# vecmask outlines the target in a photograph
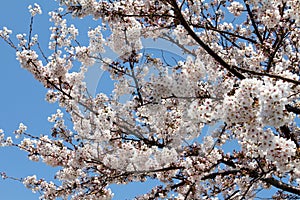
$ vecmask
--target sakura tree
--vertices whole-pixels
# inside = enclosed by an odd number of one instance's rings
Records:
[[[34,34],[34,26],[30,27],[30,35],[16,34],[17,39],[11,39],[12,32],[5,27],[1,30],[0,35],[16,52],[16,56],[22,67],[30,72],[47,89],[46,100],[50,103],[58,102],[61,109],[47,119],[53,124],[52,134],[36,136],[27,132],[27,126],[21,123],[15,134],[18,139],[7,137],[1,128],[1,146],[14,146],[28,153],[28,158],[33,161],[42,161],[46,164],[60,169],[54,176],[57,181],[53,182],[32,176],[21,179],[24,185],[33,191],[40,191],[43,199],[112,199],[114,191],[110,190],[110,184],[126,184],[130,182],[142,182],[152,179],[158,180],[159,185],[136,199],[253,199],[260,196],[260,191],[269,190],[274,193],[268,197],[276,199],[300,198],[300,160],[299,125],[295,121],[300,111],[299,93],[300,89],[300,0],[272,0],[266,1],[250,0],[238,1],[214,0],[210,1],[202,0],[135,0],[108,1],[84,0],[60,0],[58,8],[48,14],[52,23],[49,50],[45,51],[40,48],[38,36]],[[96,63],[100,63],[102,70],[108,71],[115,84],[111,95],[103,93],[90,96],[84,74]],[[145,53],[142,45],[145,39],[166,41],[181,49],[186,58],[170,66],[168,59]],[[92,16],[99,24],[87,32],[89,43],[84,46],[77,38],[79,30],[69,22],[70,16],[81,19]],[[29,7],[31,22],[43,12],[38,4]],[[104,56],[108,47],[118,55],[118,60]],[[73,127],[68,127],[64,117],[67,113]],[[202,130],[213,127],[206,135]],[[10,177],[2,173],[3,178]],[[125,94],[128,98],[121,100]]]

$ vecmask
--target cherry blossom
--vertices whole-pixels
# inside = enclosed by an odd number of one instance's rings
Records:
[[[226,1],[124,0],[120,1],[72,0],[60,0],[58,8],[49,12],[49,19],[51,23],[48,50],[39,48],[39,37],[35,34],[33,21],[37,14],[41,14],[41,8],[36,4],[29,7],[31,23],[30,34],[17,33],[15,41],[11,36],[12,32],[4,26],[0,33],[0,37],[16,51],[16,57],[22,68],[30,72],[47,90],[45,100],[51,103],[57,103],[59,108],[47,119],[53,126],[49,135],[30,133],[22,122],[16,132],[16,141],[0,128],[0,147],[12,146],[28,153],[28,159],[42,162],[57,169],[53,180],[45,180],[34,174],[19,180],[30,190],[41,193],[41,199],[112,199],[115,191],[110,190],[112,184],[127,184],[131,182],[144,182],[150,179],[156,179],[158,184],[147,193],[136,197],[137,199],[260,199],[260,191],[272,189],[273,195],[266,197],[275,199],[300,198],[300,152],[298,116],[300,112],[299,91],[300,57],[299,0],[280,1],[276,0],[266,1]],[[114,87],[111,93],[90,93],[86,78],[90,67],[99,63],[101,70],[109,74]],[[145,52],[146,40],[164,42],[180,49],[181,59],[167,58],[163,49],[158,49],[160,56]],[[97,25],[82,33],[75,21],[87,18],[97,21]],[[80,41],[79,33],[85,35],[86,40]],[[5,178],[17,179],[2,173]]]
[[[29,11],[33,17],[37,14],[42,14],[42,11],[40,7],[36,2],[34,5],[35,6],[29,5],[28,7]]]
[[[230,12],[236,16],[242,15],[241,14],[244,9],[244,7],[240,2],[234,1],[233,1],[228,8],[229,12]]]

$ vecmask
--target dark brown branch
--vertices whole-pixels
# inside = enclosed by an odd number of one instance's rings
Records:
[[[184,200],[187,200],[194,187],[195,183],[192,185],[190,185],[189,189],[186,194]]]
[[[233,197],[238,193],[240,192],[240,190],[236,190],[236,191],[232,193],[232,194],[225,198],[225,200],[229,200]]]
[[[284,191],[299,195],[300,195],[300,188],[292,186],[275,179],[276,178],[264,178],[260,180],[264,181],[269,184],[275,187]]]
[[[297,148],[299,148],[300,146],[296,138],[296,137],[291,131],[287,125],[282,126],[280,127],[280,131],[283,133],[285,138],[289,140],[290,139],[294,142]]]
[[[176,0],[169,0],[170,5],[172,6],[176,16],[178,17],[178,19],[183,27],[185,28],[188,33],[204,50],[211,56],[222,66],[230,72],[235,76],[240,79],[245,79],[245,76],[239,72],[222,59],[220,56],[207,45],[203,42],[191,28],[183,16],[180,9],[177,4]]]
[[[178,183],[171,186],[171,190],[172,190],[178,187],[182,186],[186,184],[186,181],[182,181]]]
[[[267,72],[258,72],[251,70],[246,69],[237,67],[234,68],[237,69],[239,71],[250,74],[255,75],[263,76],[267,76],[271,78],[279,79],[287,82],[293,83],[298,85],[299,83],[300,85],[300,81],[291,79],[290,78],[286,78],[278,75],[266,73]]]
[[[298,195],[300,195],[300,188],[298,187],[296,187],[290,184],[287,184],[283,182],[272,177],[270,178],[261,178],[262,174],[254,170],[246,169],[241,169],[239,170],[233,170],[217,172],[209,174],[201,178],[201,180],[213,179],[218,176],[236,175],[237,174],[242,172],[243,170],[247,171],[247,174],[251,177],[257,179],[255,180],[260,180],[269,184],[272,185],[272,186],[282,190],[288,192]]]
[[[292,112],[296,114],[300,114],[300,109],[296,107],[294,107],[290,105],[285,105],[285,109],[289,112]]]
[[[137,92],[139,103],[140,101],[140,105],[143,105],[143,99],[140,89],[141,89],[139,85],[139,83],[136,76],[134,72],[134,62],[130,61],[129,61],[131,72],[131,77],[132,77],[135,84],[136,94]]]
[[[248,14],[250,18],[252,25],[254,29],[254,31],[258,38],[261,44],[263,44],[263,39],[260,34],[254,18],[252,11],[251,12],[250,7],[246,0],[244,0]]]
[[[212,173],[202,177],[201,180],[213,179],[217,177],[218,176],[223,176],[221,177],[225,176],[239,173],[242,171],[240,170],[231,170],[227,171],[224,171]]]
[[[274,50],[270,56],[269,59],[267,66],[266,72],[269,72],[273,64],[273,60],[274,60],[276,54],[280,48],[283,41],[286,35],[284,34],[278,36],[277,34],[277,37],[272,47]],[[280,40],[279,38],[280,36]]]
[[[241,39],[245,40],[254,44],[258,44],[256,43],[258,42],[250,38],[248,38],[244,36],[236,34],[231,32],[219,30],[213,27],[203,27],[201,28],[205,28],[209,30],[215,31],[221,34],[225,34]]]

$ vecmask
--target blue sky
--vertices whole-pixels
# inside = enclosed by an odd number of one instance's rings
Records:
[[[1,64],[0,69],[0,89],[1,93],[0,102],[0,128],[4,129],[6,133],[12,133],[18,126],[21,121],[28,126],[28,131],[34,135],[47,134],[51,128],[51,124],[47,122],[47,117],[56,112],[57,105],[53,104],[49,104],[44,100],[46,91],[39,82],[33,79],[32,75],[25,70],[20,68],[19,64],[15,57],[15,51],[0,39]],[[27,7],[35,2],[39,3],[42,7],[43,15],[37,16],[34,21],[34,33],[38,33],[42,48],[47,49],[50,31],[47,13],[56,6],[57,2],[53,1],[12,0],[1,2],[0,11],[0,27],[5,26],[13,30],[13,35],[20,33],[28,33],[29,28],[30,16]],[[0,148],[0,171],[5,171],[7,175],[19,178],[35,174],[39,177],[43,177],[48,180],[52,179],[56,170],[41,163],[37,163],[29,161],[25,152],[22,152],[15,148]],[[38,199],[39,194],[34,194],[20,183],[16,181],[0,179],[0,195],[1,199]],[[140,194],[144,189],[148,190],[151,184],[145,183],[141,185],[133,184],[123,187],[114,187],[117,191],[114,199],[132,198],[133,196],[128,194]],[[90,25],[92,27],[97,23],[89,19],[87,20],[75,20],[81,29],[87,30]],[[86,34],[86,30],[80,33]],[[87,22],[92,24],[87,26]]]
[[[21,69],[16,59],[14,50],[0,40],[1,63],[0,70],[0,90],[2,94],[0,98],[0,126],[7,133],[13,132],[17,128],[19,123],[22,122],[29,125],[29,131],[38,134],[42,131],[47,132],[51,126],[47,121],[47,116],[55,110],[55,106],[51,105],[44,101],[45,89],[25,70]],[[4,171],[8,174],[19,178],[39,172],[49,177],[51,168],[46,167],[40,164],[28,161],[25,153],[13,148],[0,148],[0,171]],[[1,2],[0,13],[0,27],[6,26],[10,29],[13,29],[13,34],[27,32],[29,28],[30,16],[27,10],[28,5],[33,3],[33,1],[23,1],[12,0]],[[18,182],[7,180],[0,180],[0,193],[1,199],[38,199],[38,196],[33,194],[30,190],[25,189],[23,185]],[[40,29],[48,30],[44,24],[37,27]]]

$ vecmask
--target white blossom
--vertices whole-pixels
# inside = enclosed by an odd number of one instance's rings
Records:
[[[228,8],[229,12],[230,12],[236,16],[242,15],[241,14],[244,9],[243,5],[239,2],[235,1],[234,0]]]
[[[0,37],[2,37],[4,39],[8,39],[10,34],[12,34],[12,31],[7,28],[8,27],[3,27],[1,31],[0,29]]]
[[[0,129],[0,147],[12,146],[27,152],[29,160],[42,162],[56,169],[55,182],[39,179],[34,175],[22,179],[23,184],[32,191],[41,193],[41,199],[111,199],[113,194],[109,187],[114,184],[125,184],[155,179],[159,184],[135,199],[252,199],[260,195],[257,191],[274,188],[299,195],[300,172],[298,115],[300,107],[299,101],[300,47],[300,5],[298,0],[279,1],[275,0],[266,1],[250,0],[243,4],[238,1],[185,1],[125,0],[119,1],[63,0],[58,7],[49,13],[51,23],[48,50],[43,52],[40,36],[34,35],[36,23],[31,24],[30,34],[17,34],[15,39],[9,36],[13,33],[5,27],[0,32],[0,37],[15,50],[17,59],[22,67],[31,73],[47,90],[44,100],[58,107],[47,119],[53,127],[42,134],[29,133],[26,126],[21,123],[15,133],[16,137],[23,136],[20,142],[13,141],[9,134]],[[102,75],[96,92],[90,90],[90,76],[99,76],[92,71],[99,64]],[[95,19],[97,21],[86,25],[87,33],[79,32],[78,20]],[[42,13],[39,5],[28,6],[32,17]],[[284,198],[284,193],[271,196],[277,199]],[[110,79],[102,83],[101,78]],[[3,177],[10,178],[2,173]]]
[[[40,6],[36,3],[35,2],[33,6],[31,5],[28,6],[29,11],[32,17],[36,15],[37,14],[42,14],[42,11]]]
[[[27,126],[26,126],[22,123],[20,123],[19,126],[19,128],[15,131],[16,137],[17,138],[22,134],[26,132],[27,128]]]

